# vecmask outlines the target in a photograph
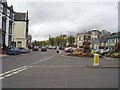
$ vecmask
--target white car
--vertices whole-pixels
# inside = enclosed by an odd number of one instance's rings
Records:
[[[48,49],[52,49],[54,47],[52,46],[48,46]]]
[[[100,52],[101,55],[105,55],[109,52],[108,48],[107,50],[103,49],[101,49]]]

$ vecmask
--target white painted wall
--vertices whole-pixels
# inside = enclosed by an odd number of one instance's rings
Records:
[[[0,49],[2,45],[2,14],[0,12]]]
[[[0,29],[2,29],[2,13],[0,11]]]
[[[5,43],[7,47],[8,45],[9,41],[8,43],[9,31],[9,22],[10,18],[8,17],[7,18],[6,25],[6,38]],[[9,8],[8,10],[7,8],[7,16],[8,16],[9,16],[10,12]]]
[[[9,19],[7,17],[6,26],[6,35],[5,38],[6,36],[5,41],[6,46],[8,46],[8,36],[9,24]]]
[[[0,4],[0,48],[2,48],[2,9],[1,8],[3,7],[1,3]]]
[[[2,27],[2,9],[1,8],[3,8],[2,4],[0,3],[0,30]]]
[[[26,40],[27,42],[26,35],[26,22],[16,21],[15,20],[14,30],[13,34],[14,32],[13,38],[14,36],[14,40],[16,43],[16,47],[18,47],[18,43],[17,45],[18,41],[21,41],[22,43],[22,47],[26,47]]]

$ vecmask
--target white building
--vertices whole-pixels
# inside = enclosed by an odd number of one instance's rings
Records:
[[[9,47],[11,45],[12,41],[12,34],[14,19],[14,14],[13,7],[11,4],[10,8],[7,4],[6,0],[2,0],[0,3],[0,25],[1,29],[0,34],[2,41],[1,39],[2,49],[5,50],[6,46]]]
[[[26,13],[16,12],[15,14],[15,18],[14,16],[15,20],[14,30],[13,33],[14,33],[13,38],[14,43],[16,47],[27,47],[28,43],[28,12]]]
[[[1,8],[3,7],[1,1],[0,3],[0,48],[1,50],[2,42],[2,9]]]

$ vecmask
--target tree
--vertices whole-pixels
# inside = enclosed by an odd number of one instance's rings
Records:
[[[75,42],[75,37],[73,36],[69,36],[71,37],[68,37],[69,46],[73,46]]]
[[[55,39],[56,43],[58,46],[61,45],[62,45],[62,37],[61,36],[57,36]]]
[[[56,45],[55,44],[55,38],[49,38],[49,41],[52,46]]]
[[[35,40],[36,41],[32,42],[32,45],[35,46],[39,46],[40,44],[40,42]]]
[[[90,45],[91,43],[86,40],[83,42],[83,47],[84,51],[82,52],[86,53],[90,53],[91,51]]]
[[[62,43],[63,46],[66,46],[67,42],[67,38],[63,38]]]
[[[120,52],[120,42],[117,42],[115,45],[115,52]]]

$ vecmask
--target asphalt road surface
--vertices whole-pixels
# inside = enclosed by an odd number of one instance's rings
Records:
[[[0,75],[0,80],[2,80],[2,87],[5,88],[118,88],[118,68],[91,68],[86,66],[88,65],[92,65],[93,63],[93,58],[83,57],[75,57],[67,56],[63,53],[56,55],[55,51],[53,50],[49,50],[46,52],[37,51],[26,54],[23,54],[15,56],[11,56],[3,57],[2,60],[2,72]],[[118,64],[118,60],[106,58],[100,58],[100,65],[107,66],[117,66]]]

